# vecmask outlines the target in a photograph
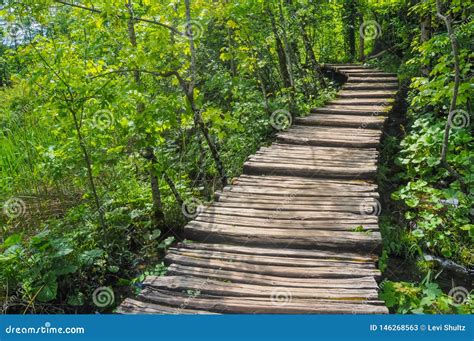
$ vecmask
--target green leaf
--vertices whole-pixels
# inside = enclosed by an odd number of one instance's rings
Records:
[[[37,296],[36,297],[39,301],[43,302],[47,302],[55,299],[57,295],[57,293],[58,285],[56,281],[51,281],[46,283],[45,284],[45,285],[41,287],[37,288],[37,290],[40,290]]]
[[[104,251],[100,249],[95,249],[87,251],[86,251],[82,253],[79,257],[81,264],[88,266],[94,264],[95,260],[100,257],[104,254]]]
[[[9,247],[19,243],[21,242],[21,238],[22,238],[21,234],[13,234],[7,238],[1,246],[3,248],[9,248]]]
[[[83,293],[79,292],[68,297],[67,304],[74,306],[80,306],[84,305],[85,301],[85,296]]]

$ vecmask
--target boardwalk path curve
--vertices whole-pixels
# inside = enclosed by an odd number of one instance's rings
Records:
[[[142,292],[134,299],[126,299],[117,310],[122,313],[206,314],[219,313],[388,313],[387,309],[379,299],[376,280],[380,273],[376,266],[381,243],[377,214],[380,210],[375,179],[377,170],[378,148],[383,127],[398,87],[397,76],[363,66],[346,64],[324,66],[348,78],[336,98],[325,107],[312,110],[312,114],[303,118],[297,118],[291,128],[278,134],[276,141],[270,147],[263,147],[245,163],[244,174],[221,192],[218,201],[206,208],[185,227],[186,238],[193,242],[179,245],[168,250],[165,260],[169,267],[165,277],[147,277]]]

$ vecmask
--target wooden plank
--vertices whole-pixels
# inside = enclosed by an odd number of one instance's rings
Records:
[[[311,146],[306,146],[292,145],[276,142],[275,142],[269,147],[261,147],[264,148],[278,149],[291,151],[291,153],[297,152],[301,152],[315,154],[321,154],[332,153],[336,155],[345,155],[351,153],[358,155],[378,155],[378,152],[376,148],[359,148],[337,147]]]
[[[385,107],[391,106],[394,104],[394,100],[391,98],[384,99],[378,98],[367,98],[363,99],[335,99],[329,102],[328,104],[332,105],[333,104],[339,105],[354,106],[358,107],[359,106],[387,106]]]
[[[349,267],[345,268],[319,267],[315,268],[311,267],[272,266],[268,265],[249,264],[244,262],[235,261],[231,262],[213,259],[205,259],[180,255],[170,254],[166,256],[165,261],[168,264],[178,264],[203,268],[214,269],[218,269],[265,275],[294,278],[351,278],[355,280],[360,277],[372,276],[376,277],[380,277],[380,271],[376,269]]]
[[[342,137],[334,136],[336,137],[324,136],[315,136],[315,137],[308,135],[302,136],[303,134],[296,135],[292,134],[283,133],[279,133],[277,136],[278,140],[281,142],[293,144],[327,146],[341,146],[348,147],[346,146],[363,147],[374,147],[378,146],[380,142],[380,138],[369,138],[355,135],[351,136]]]
[[[289,157],[287,158],[272,155],[264,154],[262,155],[255,155],[248,158],[248,161],[257,162],[270,163],[289,164],[294,165],[296,161],[300,166],[331,167],[342,167],[346,168],[349,167],[353,168],[364,167],[376,167],[376,160],[347,160],[339,159],[341,160],[333,159],[335,160],[317,159],[297,159]]]
[[[322,259],[345,260],[351,260],[361,262],[367,262],[371,263],[376,261],[377,257],[370,255],[360,254],[362,253],[336,251],[320,250],[307,250],[284,248],[286,249],[276,248],[266,248],[220,244],[202,243],[178,243],[177,247],[181,249],[220,251],[225,251],[243,254],[267,256],[274,256],[285,257]]]
[[[225,193],[220,196],[219,203],[233,203],[264,204],[273,206],[286,204],[293,205],[310,206],[314,205],[317,206],[326,204],[331,206],[341,204],[341,205],[356,206],[360,206],[362,202],[366,205],[371,204],[377,204],[377,202],[374,198],[354,197],[322,197],[310,198],[298,197],[297,192],[293,195],[281,198],[273,196],[251,195],[244,195],[237,193]]]
[[[365,98],[392,98],[396,95],[396,91],[367,91],[347,90],[343,90],[337,94],[338,99],[339,98],[356,98],[360,99]]]
[[[322,289],[316,288],[300,288],[296,287],[282,288],[266,285],[259,285],[239,283],[232,283],[220,281],[213,279],[198,279],[187,276],[168,276],[164,277],[148,277],[144,282],[144,286],[172,291],[184,291],[191,290],[198,291],[200,295],[208,295],[234,297],[259,297],[270,298],[274,295],[276,290],[285,290],[294,298],[318,299],[353,300],[378,301],[378,295],[376,290],[372,289],[336,288],[326,288]]]
[[[397,90],[399,87],[397,83],[356,83],[358,84],[351,83],[347,83],[347,85],[344,85],[342,89],[345,90],[378,90],[382,89],[391,90]]]
[[[286,229],[317,229],[343,231],[354,231],[355,227],[367,230],[377,231],[379,230],[376,217],[369,218],[363,217],[359,220],[335,219],[328,218],[324,219],[310,221],[302,220],[295,222],[290,220],[277,219],[272,217],[268,218],[254,218],[226,215],[208,214],[200,213],[195,219],[195,221],[210,223],[222,223],[231,225],[237,228],[240,226],[254,227],[256,226]]]
[[[241,244],[256,246],[288,247],[308,249],[315,248],[357,250],[363,250],[371,253],[375,253],[381,251],[381,237],[379,232],[373,231],[368,234],[361,232],[344,232],[345,236],[335,235],[339,231],[307,230],[286,230],[270,228],[266,229],[247,227],[240,227],[238,230],[231,226],[214,224],[212,228],[195,223],[185,225],[185,236],[189,239],[203,242]]]
[[[398,78],[396,77],[390,77],[384,76],[386,77],[370,76],[365,76],[359,77],[361,76],[350,75],[347,81],[347,84],[358,83],[393,83],[398,84]]]
[[[371,111],[360,109],[357,107],[352,107],[344,109],[342,108],[335,108],[331,106],[327,106],[322,108],[317,108],[311,109],[311,113],[327,114],[336,115],[345,115],[366,116],[385,117],[386,113],[385,111],[377,111],[375,110]]]
[[[350,77],[352,75],[371,76],[384,77],[382,76],[391,77],[395,77],[398,75],[394,73],[390,73],[377,70],[369,70],[371,69],[363,70],[358,70],[352,69],[354,70],[344,71],[345,75]]]
[[[281,313],[290,314],[310,313],[343,314],[353,314],[360,313],[369,314],[388,313],[387,307],[375,304],[370,304],[364,300],[340,301],[335,300],[299,299],[288,299],[288,302],[279,302],[276,298],[272,298],[242,297],[228,297],[224,296],[212,297],[206,297],[202,295],[193,296],[189,295],[180,295],[174,292],[146,287],[138,297],[149,302],[174,306],[185,306],[189,309],[202,309],[215,312],[224,313],[254,313],[277,314]]]
[[[348,115],[334,114],[336,115],[320,114],[314,114],[304,118],[296,118],[295,121],[296,124],[305,125],[332,126],[351,127],[374,128],[379,128],[383,127],[386,117],[380,116],[370,116]]]
[[[238,186],[270,187],[281,187],[285,189],[299,189],[303,192],[311,190],[315,191],[319,190],[324,191],[330,189],[338,190],[339,191],[374,192],[378,189],[376,184],[362,181],[358,183],[354,181],[347,180],[347,183],[342,182],[345,180],[319,179],[314,179],[293,177],[275,176],[254,176],[246,174],[242,174],[239,178],[234,178],[232,181],[233,185]],[[294,191],[296,196],[300,191]],[[230,187],[226,187],[224,190],[230,189]]]
[[[194,257],[204,259],[217,259],[225,261],[238,261],[253,264],[285,266],[302,267],[351,267],[371,269],[375,268],[374,262],[363,262],[355,260],[345,260],[304,258],[299,257],[297,258],[255,255],[244,254],[240,253],[217,251],[213,250],[189,249],[179,248],[181,249],[171,248],[168,253],[180,256]]]
[[[257,176],[253,175],[241,174],[238,179],[242,181],[247,179],[251,180],[255,180],[263,183],[265,181],[272,181],[287,184],[295,183],[299,184],[318,185],[318,184],[325,185],[348,186],[353,187],[355,186],[377,188],[377,186],[374,182],[370,181],[362,180],[348,180],[326,179],[317,179],[305,178],[290,176],[277,176],[261,175]],[[277,146],[277,144],[274,145]]]
[[[199,314],[208,314],[216,315],[217,313],[210,312],[202,310],[187,309],[179,307],[173,307],[145,302],[140,301],[127,298],[121,304],[117,309],[117,313],[122,314],[169,314],[174,315],[178,314],[180,315],[184,314],[186,315],[190,314],[194,315]]]
[[[361,205],[354,202],[353,204],[345,203],[337,203],[333,204],[325,203],[313,203],[309,205],[302,205],[298,203],[292,203],[290,199],[288,203],[263,202],[247,201],[248,202],[240,201],[222,201],[222,200],[213,204],[213,207],[234,208],[249,208],[272,212],[276,210],[281,212],[294,211],[323,212],[340,212],[359,213],[361,210]]]
[[[369,168],[365,168],[359,167],[350,169],[342,167],[318,167],[284,164],[261,163],[249,162],[244,163],[244,171],[248,174],[262,174],[285,175],[293,175],[305,177],[321,177],[345,179],[374,179],[376,176],[376,168],[371,167]]]
[[[329,104],[324,107],[324,108],[333,109],[348,110],[361,111],[371,113],[385,113],[389,111],[391,107],[390,105],[360,105],[355,107],[351,105],[347,105],[334,103],[329,103]]]
[[[333,278],[329,279],[323,278],[289,278],[249,273],[245,273],[220,269],[210,269],[197,267],[193,267],[177,264],[171,264],[167,270],[167,274],[172,275],[179,275],[192,276],[200,278],[209,278],[238,283],[244,283],[262,285],[282,286],[287,287],[316,288],[357,288],[378,289],[378,286],[373,277],[362,277],[355,280],[352,278]]]
[[[225,190],[232,193],[251,194],[263,194],[271,196],[293,196],[313,198],[318,197],[318,198],[325,197],[379,197],[378,193],[369,191],[363,191],[357,192],[346,190],[344,188],[330,187],[310,188],[306,189],[294,186],[285,188],[280,186],[268,185],[269,186],[261,185],[258,187],[252,184],[245,186],[242,182],[238,185]]]

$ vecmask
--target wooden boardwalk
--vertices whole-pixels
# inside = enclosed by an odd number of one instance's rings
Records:
[[[347,80],[336,99],[323,108],[314,109],[310,116],[296,119],[292,127],[277,134],[277,141],[269,147],[263,147],[245,163],[244,174],[221,192],[216,203],[203,209],[198,216],[185,227],[186,238],[193,242],[179,244],[168,251],[165,260],[169,267],[166,277],[146,277],[142,292],[134,299],[126,299],[117,310],[122,313],[206,314],[217,313],[342,313],[347,314],[388,313],[387,309],[379,299],[376,280],[380,273],[376,266],[377,256],[381,250],[381,237],[378,226],[380,207],[375,179],[377,170],[378,148],[383,127],[398,87],[397,76],[357,65],[327,65],[326,67],[347,76]]]

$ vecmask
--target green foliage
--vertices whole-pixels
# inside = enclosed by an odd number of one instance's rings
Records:
[[[385,303],[390,310],[398,314],[451,314],[455,313],[466,314],[472,314],[474,311],[474,293],[469,293],[467,297],[463,297],[462,303],[458,303],[451,297],[443,293],[437,284],[431,281],[428,275],[420,284],[416,284],[405,282],[401,282],[385,281],[380,284],[381,288],[380,297]]]

